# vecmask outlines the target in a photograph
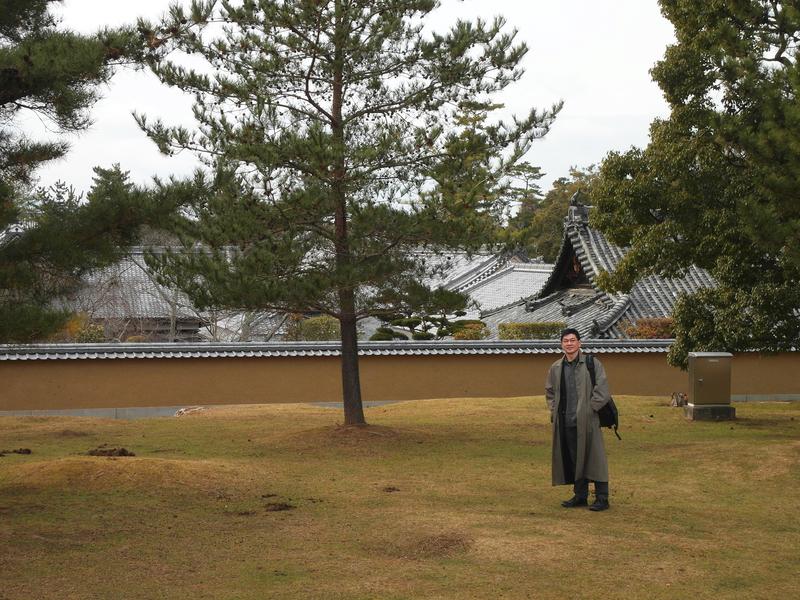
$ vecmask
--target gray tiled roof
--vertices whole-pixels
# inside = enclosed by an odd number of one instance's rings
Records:
[[[465,286],[469,286],[472,281],[495,271],[502,266],[504,259],[496,254],[483,252],[471,254],[457,251],[440,253],[419,251],[414,254],[416,258],[429,266],[438,270],[439,274],[429,283],[434,283],[458,290]]]
[[[174,310],[175,318],[200,321],[201,317],[184,293],[158,284],[146,268],[142,249],[133,249],[130,254],[114,264],[91,274],[86,278],[83,286],[69,302],[71,308],[84,312],[94,319],[170,319]]]
[[[547,279],[554,266],[514,254],[480,253],[469,255],[463,252],[453,252],[440,254],[420,252],[417,256],[442,270],[440,275],[427,283],[434,285],[438,285],[450,290],[466,293],[478,308],[468,311],[467,318],[478,318],[481,312],[486,312],[510,305],[537,292]]]
[[[572,205],[565,223],[565,232],[561,248],[553,270],[539,292],[514,305],[482,316],[496,336],[499,323],[525,322],[562,321],[580,331],[583,336],[601,338],[626,338],[619,324],[625,321],[635,322],[643,317],[669,317],[678,297],[715,285],[708,271],[692,266],[681,278],[669,279],[658,276],[650,276],[637,282],[628,294],[609,294],[599,289],[595,284],[597,276],[603,271],[613,272],[626,251],[612,244],[598,231],[588,226],[588,207]],[[568,282],[567,276],[576,258],[580,266],[580,274],[574,282]]]
[[[0,361],[75,360],[151,359],[190,358],[240,358],[306,356],[341,356],[340,342],[280,342],[276,343],[144,343],[0,345]],[[557,341],[552,340],[538,341],[506,341],[366,342],[359,342],[359,355],[364,356],[425,355],[549,354],[558,355],[562,352]],[[672,340],[586,340],[582,345],[584,350],[600,353],[667,353]]]
[[[143,249],[133,248],[130,254],[115,264],[92,274],[85,279],[84,285],[68,303],[69,308],[86,313],[94,320],[166,320],[171,318],[171,311],[175,311],[177,321],[208,322],[214,331],[207,335],[215,339],[235,341],[239,337],[244,314],[233,311],[217,314],[204,313],[194,308],[185,294],[159,284],[145,265]],[[519,256],[490,253],[469,254],[462,252],[437,253],[417,252],[417,258],[438,269],[439,275],[430,283],[466,293],[484,310],[491,309],[510,304],[539,290],[553,266],[529,260]],[[251,341],[274,335],[276,327],[281,326],[281,316],[274,313],[257,314],[249,329]],[[477,311],[473,310],[469,318],[479,317]],[[205,337],[205,329],[199,333]]]
[[[24,231],[24,225],[14,223],[0,230],[0,248],[12,242],[13,240],[18,238]]]
[[[465,287],[460,290],[468,293],[471,299],[475,301],[483,312],[492,311],[519,301],[538,291],[545,283],[553,267],[552,265],[537,263],[525,263],[510,261],[501,268],[480,280],[472,282],[469,287]]]

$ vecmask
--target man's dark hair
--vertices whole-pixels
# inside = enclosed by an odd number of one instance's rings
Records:
[[[580,334],[577,329],[573,328],[566,328],[561,331],[560,337],[561,341],[566,336],[571,334],[575,336],[579,341],[581,338]]]

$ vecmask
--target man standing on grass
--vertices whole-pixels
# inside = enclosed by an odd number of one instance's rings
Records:
[[[545,386],[547,404],[551,415],[553,437],[552,450],[552,485],[574,484],[574,494],[572,498],[561,503],[564,508],[588,506],[589,480],[594,482],[596,501],[588,508],[593,511],[603,511],[609,509],[608,465],[597,411],[610,400],[610,395],[605,371],[599,360],[594,359],[596,385],[592,386],[592,380],[586,362],[586,357],[581,351],[580,333],[576,329],[568,328],[561,331],[561,347],[565,354],[550,367]]]

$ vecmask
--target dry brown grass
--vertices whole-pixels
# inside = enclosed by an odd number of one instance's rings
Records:
[[[30,448],[33,454],[0,456],[0,599],[57,598],[237,598],[546,598],[793,598],[800,561],[800,526],[793,513],[794,491],[800,481],[800,404],[739,404],[735,423],[688,423],[664,399],[620,398],[623,442],[606,436],[611,465],[612,511],[600,514],[559,508],[569,489],[549,486],[549,423],[541,398],[440,400],[402,403],[367,410],[369,428],[342,427],[339,410],[308,406],[250,406],[215,408],[180,417],[129,422],[76,418],[0,418],[0,448]],[[101,446],[131,449],[136,457],[93,457],[86,452]]]

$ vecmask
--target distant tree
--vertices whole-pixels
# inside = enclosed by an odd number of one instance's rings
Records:
[[[127,174],[116,167],[110,169],[96,168],[93,186],[84,199],[63,185],[56,185],[49,191],[41,190],[25,205],[15,207],[14,214],[23,225],[11,233],[7,231],[0,241],[0,340],[7,342],[25,342],[43,339],[63,326],[70,314],[64,301],[79,288],[83,276],[120,258],[129,246],[134,243],[141,224],[156,220],[168,202],[154,202],[150,195],[129,183]]]
[[[177,226],[187,247],[199,250],[154,257],[153,266],[188,292],[198,307],[228,307],[330,315],[340,321],[345,424],[364,424],[359,378],[356,322],[364,317],[396,311],[396,300],[431,274],[422,261],[415,260],[412,250],[477,249],[495,241],[508,201],[499,191],[503,178],[527,150],[532,140],[544,135],[560,106],[504,122],[494,117],[499,108],[492,97],[522,76],[519,64],[526,51],[498,18],[493,23],[458,21],[448,33],[428,33],[423,21],[440,3],[432,0],[248,0],[240,2],[194,2],[188,12],[174,7],[168,20],[158,26],[140,23],[141,31],[174,31],[188,23],[215,25],[190,30],[159,48],[163,56],[151,66],[164,83],[194,94],[197,131],[138,118],[142,127],[163,152],[195,151],[204,157],[208,169],[194,178],[195,195],[186,212],[192,216]],[[207,65],[195,70],[170,61],[169,49],[176,48]]]
[[[509,228],[512,244],[523,249],[530,257],[541,257],[547,262],[552,262],[556,259],[563,239],[564,221],[567,214],[570,198],[580,190],[587,194],[597,173],[594,164],[585,169],[571,168],[569,177],[563,177],[554,181],[551,188],[544,197],[534,202],[523,204],[515,217],[510,220]]]
[[[539,208],[543,199],[542,190],[538,183],[544,174],[541,169],[526,162],[522,162],[511,169],[506,179],[506,192],[510,199],[510,208],[516,211],[509,221],[516,224],[523,224],[531,221]]]
[[[466,335],[465,328],[473,330],[486,325],[478,320],[460,319],[465,315],[469,300],[464,294],[443,288],[432,289],[419,283],[412,283],[402,292],[390,297],[391,292],[387,291],[383,301],[393,305],[398,312],[378,315],[384,324],[370,339],[374,341],[387,341],[393,339],[408,339],[408,335],[397,332],[398,329],[408,332],[413,340],[429,340]]]
[[[20,133],[13,120],[23,111],[36,113],[60,132],[81,131],[90,125],[89,109],[98,97],[98,87],[110,79],[113,67],[122,61],[141,58],[139,35],[134,29],[106,30],[87,37],[60,29],[48,8],[52,2],[45,0],[0,0],[0,341],[19,342],[41,339],[63,326],[69,314],[54,307],[53,300],[71,291],[83,273],[114,260],[122,248],[133,241],[139,226],[149,218],[153,205],[127,181],[127,176],[118,168],[96,170],[95,184],[85,200],[72,190],[60,185],[49,191],[34,190],[36,168],[45,162],[64,156],[69,146],[63,141],[37,142]]]
[[[689,350],[786,350],[800,344],[800,125],[800,66],[797,49],[800,42],[800,11],[795,3],[761,0],[692,2],[687,0],[661,0],[662,11],[675,27],[677,41],[651,71],[671,106],[670,118],[652,122],[648,147],[608,155],[593,190],[594,222],[614,243],[631,248],[614,273],[600,280],[608,290],[628,290],[637,279],[654,273],[677,277],[692,263],[711,271],[718,287],[680,298],[674,310],[676,341],[669,356],[673,364],[685,366]]]

